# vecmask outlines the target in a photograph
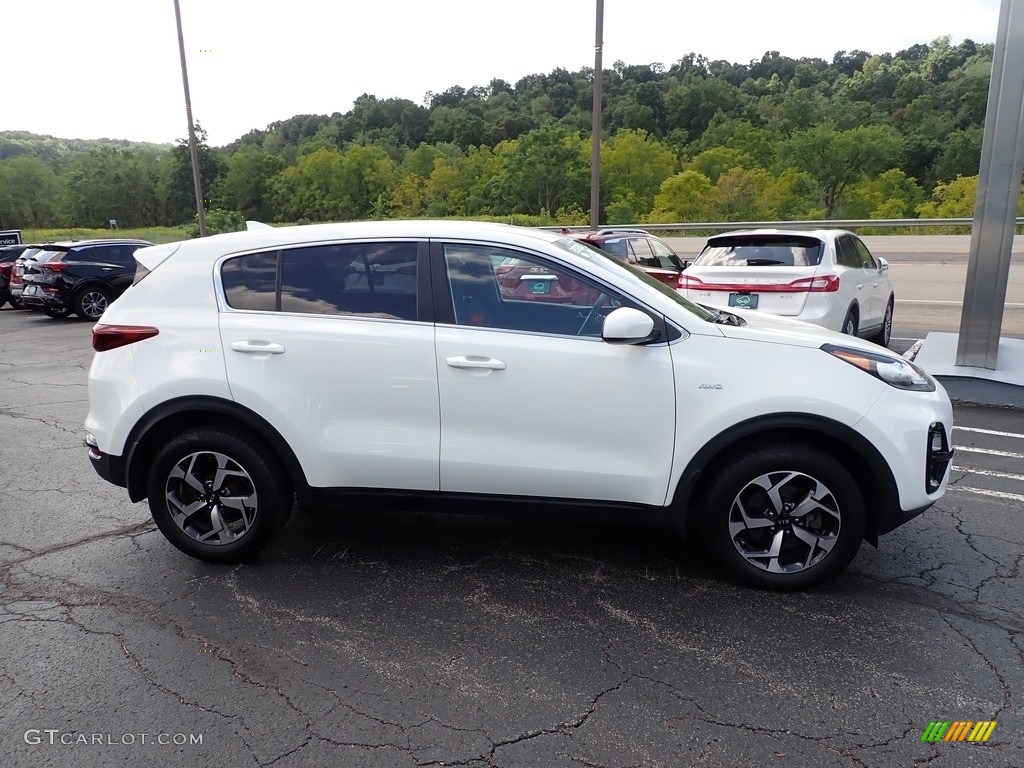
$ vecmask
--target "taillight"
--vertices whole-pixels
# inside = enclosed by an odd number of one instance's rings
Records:
[[[44,262],[37,265],[39,268],[54,272],[61,272],[65,270],[67,265],[63,262]]]
[[[96,324],[92,330],[92,345],[94,350],[98,352],[114,349],[156,336],[159,332],[157,328],[145,326],[111,325]]]
[[[839,278],[834,275],[824,275],[795,280],[788,285],[793,290],[801,292],[835,292],[839,290],[840,284]]]
[[[681,290],[694,289],[700,289],[705,287],[703,283],[695,277],[690,276],[683,273],[678,276],[676,288]]]

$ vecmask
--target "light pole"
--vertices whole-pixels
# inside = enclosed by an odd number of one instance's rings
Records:
[[[179,0],[174,0],[174,4],[183,84],[189,136],[189,145],[193,175],[200,236],[205,237],[207,233],[206,228],[198,150],[191,108],[190,94],[182,29]]]
[[[600,157],[602,86],[603,74],[602,58],[603,36],[603,16],[604,0],[596,0],[596,21],[595,58],[593,92],[592,152],[591,165],[591,181],[590,226],[592,230],[597,230],[599,225],[600,193]]]

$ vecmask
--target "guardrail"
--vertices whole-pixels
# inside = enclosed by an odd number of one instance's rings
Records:
[[[909,227],[913,228],[956,227],[969,227],[973,225],[974,218],[935,218],[933,219],[856,219],[834,220],[704,222],[686,223],[603,225],[598,229],[609,230],[642,229],[648,231],[698,231],[766,228],[787,229],[793,228],[806,229],[854,229],[866,227],[891,228]],[[544,226],[537,228],[549,230],[590,231],[590,226]],[[1024,226],[1024,217],[1017,217],[1016,221],[1017,227]]]

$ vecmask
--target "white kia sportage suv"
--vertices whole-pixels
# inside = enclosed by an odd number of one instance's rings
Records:
[[[810,586],[842,570],[860,548],[934,504],[943,494],[950,466],[952,409],[945,391],[917,366],[868,342],[755,311],[703,309],[652,278],[572,238],[546,231],[459,221],[382,221],[254,230],[142,249],[137,280],[94,327],[86,442],[93,467],[136,501],[147,497],[155,521],[172,544],[193,557],[221,561],[241,558],[263,547],[285,523],[294,505],[321,504],[343,493],[471,501],[479,508],[554,501],[581,508],[605,506],[671,519],[682,533],[701,537],[736,576],[755,585],[786,589]]]

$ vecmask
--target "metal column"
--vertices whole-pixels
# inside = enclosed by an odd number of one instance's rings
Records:
[[[1024,2],[1020,0],[1002,0],[1000,11],[984,130],[978,192],[976,200],[960,329],[955,364],[995,370],[1005,301],[1024,161]]]

